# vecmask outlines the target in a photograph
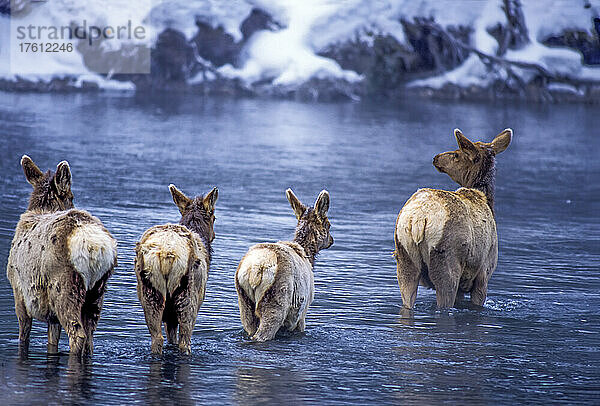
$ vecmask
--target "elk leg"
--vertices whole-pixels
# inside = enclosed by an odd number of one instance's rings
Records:
[[[303,316],[298,322],[296,329],[296,331],[300,332],[304,332],[305,328],[305,319]]]
[[[57,318],[51,318],[48,322],[48,337],[47,352],[51,354],[58,353],[58,346],[60,338],[61,332],[61,326]]]
[[[443,309],[452,307],[455,302],[458,290],[458,284],[460,277],[460,264],[456,259],[447,257],[444,250],[439,250],[433,249],[430,255],[429,277],[435,287],[436,291],[437,304],[438,308]]]
[[[151,352],[158,355],[162,354],[164,338],[162,334],[162,321],[166,303],[165,298],[162,294],[151,285],[150,281],[142,277],[140,269],[144,269],[141,263],[136,257],[136,273],[138,282],[137,287],[138,297],[143,308],[146,324],[152,339],[151,348]]]
[[[177,317],[177,313],[174,307],[174,302],[173,298],[168,298],[166,302],[165,309],[163,313],[163,321],[168,343],[173,345],[177,344],[177,330],[178,324]]]
[[[255,313],[255,306],[254,304],[242,289],[236,286],[238,291],[238,303],[240,314],[241,321],[244,329],[250,337],[255,334],[259,324],[259,320]]]
[[[178,324],[176,320],[168,319],[164,324],[165,329],[168,343],[173,345],[177,343],[177,330]]]
[[[259,304],[256,312],[260,315],[260,320],[258,328],[256,332],[251,338],[252,340],[262,342],[270,340],[274,338],[278,331],[284,323],[286,315],[284,309],[287,309],[286,303],[281,303],[279,298],[284,297],[286,292],[282,291],[278,293],[284,295],[280,296],[273,294],[279,290],[276,286],[272,286],[267,292]]]
[[[163,344],[164,338],[162,334],[162,328],[161,324],[164,307],[164,302],[156,302],[149,300],[143,300],[142,305],[148,330],[151,336],[151,352],[154,354],[162,354]]]
[[[86,290],[81,276],[77,271],[73,271],[64,275],[64,277],[55,285],[63,288],[53,291],[56,315],[60,324],[65,330],[69,338],[70,354],[80,358],[87,340],[87,336],[82,315],[86,294]]]
[[[459,288],[457,292],[454,304],[455,307],[463,301],[464,301],[464,298],[465,292]]]
[[[470,294],[470,299],[472,304],[479,306],[483,306],[485,302],[487,294],[487,280],[485,272],[480,272],[474,281],[473,287]]]
[[[15,299],[15,312],[18,320],[19,328],[19,353],[24,354],[28,352],[29,345],[30,333],[32,325],[32,317],[29,316],[27,312],[23,296],[19,293],[15,291],[14,293]]]
[[[177,321],[179,325],[179,340],[178,345],[180,352],[189,355],[191,352],[191,339],[198,311],[198,307],[193,303],[188,303],[188,304],[177,309]]]
[[[60,324],[64,327],[69,339],[70,355],[81,357],[87,340],[87,337],[79,315],[74,312],[70,312],[59,316]]]
[[[107,272],[101,279],[97,281],[93,288],[86,293],[86,298],[82,310],[82,318],[84,327],[86,334],[85,352],[89,355],[93,355],[93,335],[96,330],[102,308],[104,295],[106,288],[106,283],[112,272]]]
[[[397,277],[403,303],[403,307],[409,310],[413,308],[415,303],[417,294],[420,277],[420,272],[409,257],[405,249],[396,242],[396,249],[394,254],[397,264]]]

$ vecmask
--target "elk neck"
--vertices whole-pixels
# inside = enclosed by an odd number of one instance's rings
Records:
[[[495,160],[494,156],[490,156],[483,164],[479,172],[472,183],[472,184],[465,186],[467,187],[479,190],[486,196],[487,203],[491,210],[493,215],[495,216],[494,206],[495,188],[495,181],[496,173]]]
[[[304,250],[312,266],[314,266],[315,259],[318,253],[318,246],[315,233],[312,228],[309,222],[304,220],[300,220],[297,227],[296,227],[294,239],[293,241],[300,245]]]
[[[210,262],[212,255],[212,249],[210,235],[210,226],[203,215],[198,212],[191,211],[182,216],[179,224],[185,226],[191,231],[197,234],[201,239],[208,253]]]

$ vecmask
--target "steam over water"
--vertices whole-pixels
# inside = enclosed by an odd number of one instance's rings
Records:
[[[0,263],[6,264],[13,231],[30,191],[18,162],[25,152],[45,171],[65,158],[71,165],[76,206],[96,214],[119,241],[119,265],[108,286],[103,313],[94,339],[95,355],[86,365],[69,364],[67,337],[63,330],[59,356],[46,356],[46,325],[34,321],[29,359],[17,358],[18,328],[11,289],[6,277],[0,278],[0,387],[2,403],[48,403],[153,404],[165,401],[181,404],[250,404],[272,402],[283,404],[337,404],[538,403],[594,403],[600,398],[600,310],[599,241],[600,118],[597,107],[458,104],[413,101],[402,104],[302,104],[283,101],[206,99],[170,96],[123,97],[112,95],[1,95],[0,100]],[[420,288],[413,321],[400,318],[401,301],[392,257],[394,221],[402,205],[418,187],[457,188],[447,176],[437,172],[430,162],[436,153],[456,148],[452,130],[459,126],[467,137],[488,141],[507,126],[514,129],[513,144],[498,157],[496,208],[499,237],[499,264],[490,282],[488,299],[483,311],[464,307],[446,312],[435,311],[435,292]],[[150,339],[136,295],[132,248],[145,229],[153,225],[178,221],[179,215],[166,186],[172,182],[187,194],[200,194],[219,186],[213,260],[206,293],[193,336],[191,357],[181,356],[168,345],[162,358],[149,355]],[[289,186],[308,205],[324,187],[331,192],[330,222],[335,244],[318,256],[315,269],[315,300],[308,312],[306,333],[261,344],[250,343],[242,333],[233,278],[239,260],[251,244],[292,238],[296,220],[283,192]]]

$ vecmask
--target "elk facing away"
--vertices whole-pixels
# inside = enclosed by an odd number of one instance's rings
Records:
[[[328,248],[334,243],[329,231],[330,225],[327,215],[330,200],[328,192],[324,190],[320,193],[313,208],[303,205],[290,189],[286,189],[286,195],[298,220],[294,240],[258,244],[250,248],[239,264],[235,277],[235,281],[242,324],[245,330],[254,341],[266,341],[274,338],[279,329],[283,327],[289,331],[304,331],[306,314],[314,295],[313,268],[316,255],[321,250]]]
[[[8,260],[7,275],[13,289],[16,313],[19,324],[20,349],[24,352],[28,350],[30,332],[33,318],[48,322],[48,352],[57,352],[61,326],[69,336],[70,353],[79,357],[93,352],[93,335],[99,319],[107,280],[112,274],[117,261],[117,249],[116,242],[98,219],[85,211],[74,209],[71,188],[71,173],[67,161],[59,162],[55,173],[48,171],[44,174],[26,154],[20,161],[27,180],[33,187],[27,210],[22,214],[16,228]]]
[[[189,355],[191,348],[191,338],[199,308],[203,302],[211,258],[211,244],[215,237],[213,228],[215,219],[214,212],[218,191],[216,187],[204,197],[200,196],[190,199],[173,185],[169,185],[169,189],[182,217],[179,224],[170,224],[155,226],[147,230],[136,245],[135,271],[137,276],[137,288],[138,296],[143,308],[147,325],[152,338],[151,351],[156,354],[162,353],[163,341],[161,322],[164,322],[167,339],[170,344],[175,344],[177,340],[177,329],[179,325],[179,350]]]
[[[437,304],[440,308],[450,307],[468,291],[472,304],[482,306],[486,299],[488,282],[497,265],[498,249],[494,210],[495,156],[507,148],[512,138],[512,130],[506,128],[491,143],[471,142],[456,128],[455,135],[459,149],[436,155],[432,163],[439,171],[447,174],[462,187],[455,191],[431,189],[420,189],[411,196],[398,215],[395,231],[395,257],[397,264],[397,275],[404,308],[413,309],[419,284],[436,290]]]

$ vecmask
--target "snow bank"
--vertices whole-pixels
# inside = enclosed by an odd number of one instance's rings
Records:
[[[19,78],[32,82],[47,82],[56,78],[73,77],[78,79],[75,84],[75,88],[85,82],[94,83],[103,88],[116,89],[130,89],[132,85],[109,80],[89,70],[85,64],[81,53],[77,51],[77,41],[68,38],[68,34],[60,34],[60,38],[53,40],[49,35],[50,27],[56,28],[59,34],[63,28],[75,24],[79,26],[116,27],[130,22],[133,27],[142,26],[145,33],[150,35],[152,31],[150,26],[144,21],[151,8],[151,0],[138,1],[114,0],[103,2],[83,2],[76,0],[61,0],[44,3],[32,3],[29,11],[22,14],[14,13],[12,17],[4,15],[0,16],[0,30],[3,40],[0,45],[0,79],[14,81]],[[47,52],[23,52],[20,44],[47,42],[73,45],[73,51]],[[116,51],[122,44],[150,44],[152,37],[146,34],[143,39],[106,40],[101,43],[102,49]],[[26,32],[29,25],[44,27],[43,36],[35,29],[32,36],[28,33],[23,40],[18,37],[18,26],[26,27],[22,32]]]
[[[302,2],[264,2],[260,4],[266,9],[281,17],[286,27],[278,31],[263,31],[255,34],[247,46],[244,65],[239,71],[229,66],[221,69],[221,73],[229,77],[238,77],[249,83],[271,78],[274,85],[290,85],[301,84],[312,78],[327,78],[331,77],[354,81],[360,80],[360,76],[354,72],[342,70],[338,63],[330,59],[316,55],[317,49],[313,48],[311,38],[315,33],[313,26],[316,21],[330,19],[340,7],[320,0],[306,0]]]
[[[543,1],[523,0],[523,12],[531,43],[519,50],[508,50],[505,56],[506,60],[538,64],[554,74],[579,79],[597,80],[600,76],[600,68],[583,68],[580,53],[567,49],[547,47],[540,42],[554,35],[559,35],[566,30],[576,30],[589,31],[593,17],[600,16],[600,0],[594,0],[590,2],[591,7],[585,8],[586,1],[575,2],[574,0]],[[436,77],[413,81],[408,87],[424,87],[439,88],[449,83],[462,87],[477,86],[486,87],[498,78],[495,73],[490,72],[477,55],[471,55],[463,64],[453,70]],[[501,8],[501,1],[489,0],[476,19],[473,47],[487,54],[494,55],[498,45],[496,40],[486,31],[498,23],[505,23],[506,18]],[[525,80],[530,73],[522,71],[522,75]]]
[[[126,19],[145,28],[148,34],[141,43],[148,47],[154,44],[158,35],[166,28],[177,29],[190,41],[197,32],[196,21],[200,20],[214,27],[221,26],[239,42],[242,38],[240,25],[254,7],[263,9],[283,26],[279,31],[258,31],[245,45],[239,69],[227,64],[217,72],[227,78],[242,79],[246,84],[270,82],[274,85],[297,86],[313,79],[330,79],[357,83],[364,78],[355,72],[342,69],[335,60],[318,55],[325,47],[360,37],[367,41],[373,38],[365,33],[378,33],[390,35],[409,48],[400,21],[417,17],[433,17],[440,26],[465,26],[473,28],[472,46],[485,53],[494,54],[498,45],[487,29],[505,21],[501,0],[217,0],[109,0],[101,2],[83,2],[79,0],[55,0],[40,5],[28,18],[38,25],[63,25],[70,20],[77,21],[87,20],[88,25],[105,25]],[[600,13],[600,0],[590,0],[591,7],[584,8],[585,0],[521,0],[531,43],[521,50],[508,52],[505,57],[511,60],[536,63],[555,73],[587,79],[598,79],[600,69],[583,67],[579,53],[570,50],[545,47],[540,41],[569,29],[590,30],[592,15]],[[92,82],[103,88],[131,88],[131,84],[111,81],[89,71],[80,53],[39,54],[33,64],[28,55],[11,55],[5,40],[0,45],[0,79],[16,80],[17,76],[33,81],[68,76],[79,78],[77,83]],[[440,76],[413,82],[411,86],[441,87],[448,83],[464,86],[485,86],[498,78],[492,75],[477,56],[471,55],[460,66]],[[0,15],[0,34],[3,39],[10,36],[10,18]],[[189,79],[190,84],[212,79],[204,74]],[[119,46],[108,41],[103,47]]]

